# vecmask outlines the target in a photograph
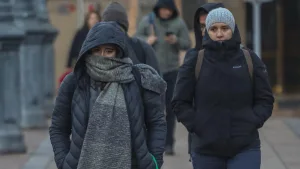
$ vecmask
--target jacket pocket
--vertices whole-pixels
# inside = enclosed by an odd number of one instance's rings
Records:
[[[65,169],[67,167],[65,165],[66,161],[66,157],[65,157],[62,162],[59,168],[57,169]]]
[[[249,118],[250,116],[249,121],[250,124],[251,122],[254,126],[256,130],[258,128],[260,124],[260,120],[258,116],[255,114],[253,110],[249,112]]]
[[[202,117],[201,119],[201,115],[197,115],[197,112],[194,119],[193,118],[192,129],[192,133],[198,136],[202,136],[202,131],[205,125],[204,126],[205,122],[205,121]]]
[[[70,154],[70,152],[68,152],[63,161],[60,169],[65,169],[70,168],[69,164],[67,164],[67,158],[69,158]]]
[[[259,119],[254,113],[251,108],[246,108],[248,109],[244,109],[237,112],[236,113],[232,122],[233,126],[233,128],[232,128],[234,136],[246,136],[250,135],[255,131],[256,131],[259,124]]]
[[[222,123],[223,121],[224,123],[228,116],[221,111],[223,113],[220,113],[220,111],[218,107],[219,103],[220,102],[216,101],[209,106],[205,108],[200,108],[195,110],[196,113],[195,114],[193,121],[193,129],[195,134],[199,136],[202,136],[206,130],[209,128],[214,130],[218,128],[219,123],[219,119],[222,119]],[[213,132],[215,131],[210,131]]]

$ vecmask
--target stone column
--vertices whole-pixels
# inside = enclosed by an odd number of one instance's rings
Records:
[[[20,117],[21,113],[20,100],[20,85],[19,56],[19,52],[20,46],[23,40],[24,40],[25,32],[18,28],[13,24],[13,20],[11,8],[11,4],[10,0],[0,0],[0,64],[1,64],[0,79],[1,83],[0,84],[0,154],[9,153],[21,153],[26,151],[23,135],[20,128]]]
[[[284,27],[284,18],[284,12],[285,14],[283,3],[282,1],[277,1],[276,7],[277,23],[277,39],[276,66],[276,76],[277,76],[275,88],[275,93],[278,94],[283,94],[284,90],[284,45],[285,39],[284,32],[285,34]]]
[[[49,17],[46,5],[48,5],[47,4],[46,0],[34,0],[32,1],[34,8],[34,10],[36,15],[36,19],[42,29],[41,31],[43,36],[42,47],[42,55],[43,75],[42,82],[43,80],[43,85],[42,93],[44,101],[44,109],[47,115],[51,116],[53,108],[53,101],[55,93],[55,71],[54,67],[55,67],[54,63],[55,55],[53,44],[55,39],[56,39],[58,32],[51,24],[49,20]]]
[[[15,23],[18,28],[22,29],[26,33],[25,40],[22,44],[20,50],[20,62],[21,82],[20,80],[21,88],[21,111],[22,115],[21,126],[24,128],[42,128],[47,127],[47,122],[44,110],[43,111],[44,101],[43,96],[44,92],[43,85],[43,58],[42,44],[44,36],[42,33],[42,28],[39,22],[35,19],[35,15],[33,7],[33,0],[13,0],[13,12]]]
[[[129,3],[130,8],[127,10],[128,12],[129,27],[128,34],[131,36],[135,34],[137,27],[138,26],[137,19],[139,16],[139,4],[138,0],[131,0],[129,1],[130,5]]]

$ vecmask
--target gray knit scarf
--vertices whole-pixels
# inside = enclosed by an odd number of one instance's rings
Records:
[[[97,98],[90,113],[89,120],[82,148],[77,169],[131,169],[131,156],[132,152],[131,141],[131,135],[129,118],[127,112],[123,90],[121,84],[124,83],[128,83],[134,80],[134,77],[131,72],[132,70],[132,61],[128,58],[118,59],[120,58],[107,58],[99,56],[88,56],[85,61],[86,61],[87,72],[91,78],[95,81],[108,82]]]

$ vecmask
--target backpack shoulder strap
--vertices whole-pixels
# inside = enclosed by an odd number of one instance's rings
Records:
[[[253,79],[253,64],[251,56],[248,50],[242,49],[244,56],[245,57],[248,68],[249,74],[252,81]]]
[[[144,48],[140,39],[136,38],[135,41],[136,39],[136,47],[135,47],[137,51],[136,53],[137,57],[141,63],[146,64],[146,60],[145,58],[146,56]]]
[[[143,92],[141,79],[141,75],[139,69],[138,71],[138,67],[134,66],[133,67],[132,72],[137,83],[138,84],[140,93],[143,98]]]
[[[150,28],[149,26],[150,31],[150,35],[151,34],[155,35],[156,28],[155,23],[155,17],[156,17],[154,12],[151,12],[148,17],[148,21]]]
[[[139,67],[133,66],[132,72],[136,81],[138,85],[140,94],[142,98],[143,101],[144,95],[144,91],[142,87],[141,74],[138,68]],[[146,116],[144,114],[144,122],[148,121],[146,120]],[[146,127],[147,129],[147,124]]]
[[[148,23],[150,24],[154,24],[155,17],[155,13],[154,12],[150,12],[148,15]]]
[[[195,69],[195,75],[196,81],[199,77],[199,76],[201,69],[204,57],[204,49],[200,50],[198,54],[197,61]]]
[[[133,49],[136,56],[136,60],[137,59],[139,63],[141,63],[145,64],[146,61],[145,56],[146,58],[145,53],[145,52],[140,40],[137,38],[130,38],[129,41],[132,48]]]

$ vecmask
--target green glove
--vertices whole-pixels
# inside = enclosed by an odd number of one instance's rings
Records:
[[[156,169],[159,169],[157,162],[154,156],[151,154],[151,155],[156,167]]]

